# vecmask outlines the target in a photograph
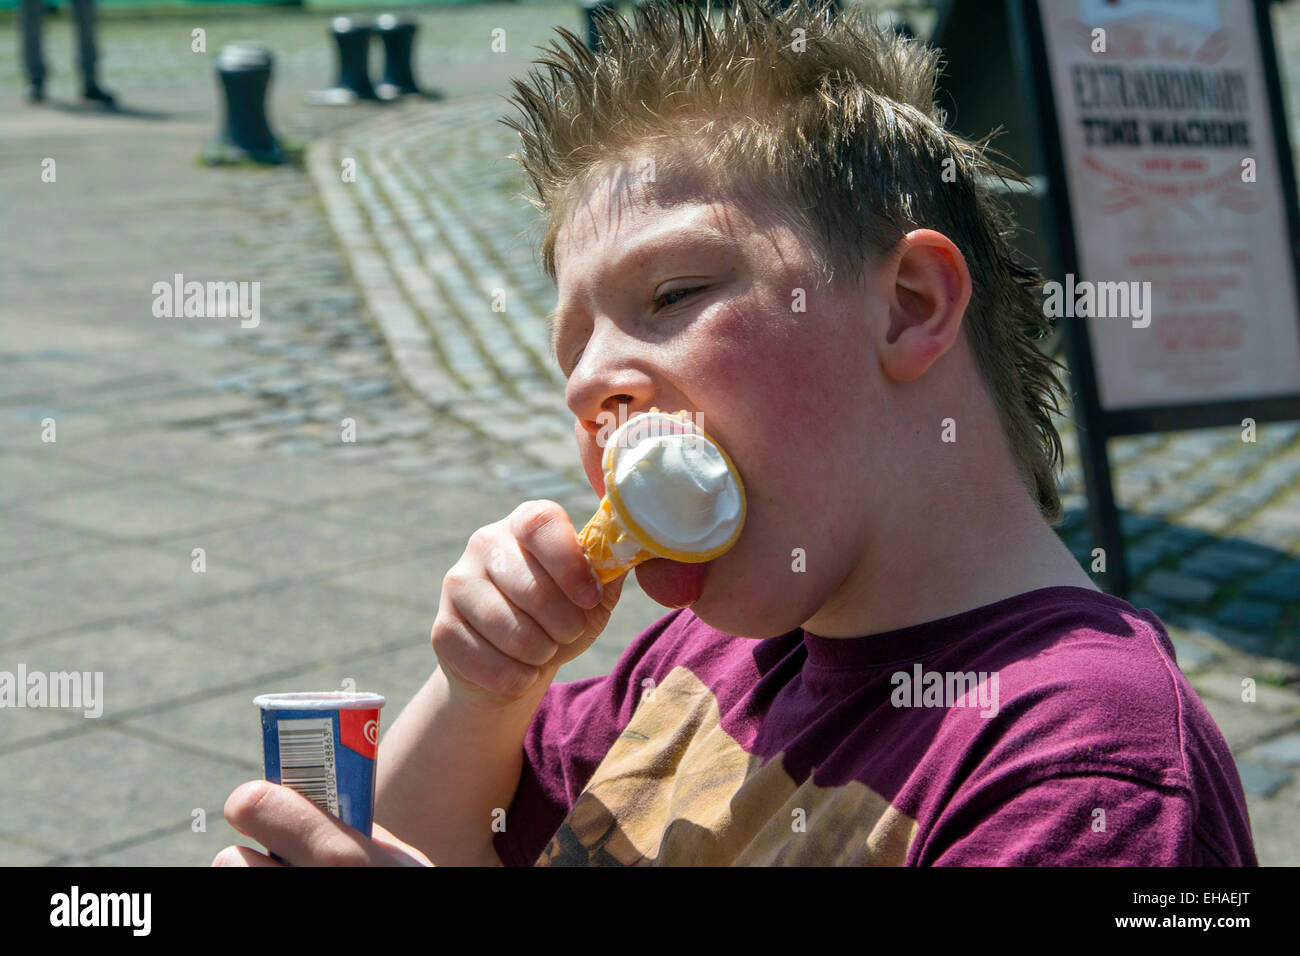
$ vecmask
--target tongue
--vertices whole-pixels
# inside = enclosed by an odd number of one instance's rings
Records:
[[[662,558],[657,558],[644,562],[636,567],[637,580],[643,591],[654,601],[670,608],[688,607],[700,597],[706,570],[706,563],[685,563]]]

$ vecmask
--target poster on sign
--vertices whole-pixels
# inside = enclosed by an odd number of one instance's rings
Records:
[[[1295,193],[1291,169],[1282,169],[1269,85],[1272,51],[1263,52],[1255,4],[1249,0],[1039,0],[1037,5],[1073,228],[1078,275],[1068,274],[1044,288],[1044,309],[1061,322],[1086,321],[1101,411],[1278,398],[1300,394],[1300,312],[1288,198]]]

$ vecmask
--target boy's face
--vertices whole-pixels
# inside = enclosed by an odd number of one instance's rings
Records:
[[[890,426],[879,413],[882,377],[872,340],[889,307],[871,281],[817,289],[813,262],[791,227],[726,198],[674,195],[671,202],[653,199],[625,170],[613,169],[591,188],[558,233],[556,355],[567,378],[566,401],[577,418],[576,431],[584,469],[597,495],[603,495],[599,413],[641,414],[654,405],[667,412],[685,410],[726,449],[744,480],[748,509],[745,527],[733,549],[709,563],[692,565],[656,558],[637,567],[638,580],[648,596],[667,606],[689,605],[705,622],[730,633],[762,639],[797,628],[840,600],[837,592],[869,544],[870,517],[887,501],[888,467],[881,452]]]

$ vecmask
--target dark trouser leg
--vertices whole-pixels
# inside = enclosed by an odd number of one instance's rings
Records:
[[[45,78],[45,70],[41,47],[41,32],[43,13],[43,0],[21,0],[20,6],[21,28],[19,35],[21,54],[30,83],[37,86],[43,85]]]
[[[94,32],[95,28],[93,0],[71,0],[77,23],[78,56],[84,83],[88,87],[95,85],[97,59]]]

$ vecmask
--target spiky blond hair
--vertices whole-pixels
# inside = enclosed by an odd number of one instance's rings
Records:
[[[1063,455],[1051,413],[1059,410],[1059,365],[1036,345],[1051,329],[1041,307],[1041,276],[1023,264],[1009,243],[1015,227],[1006,206],[988,188],[994,178],[1023,184],[1023,178],[988,158],[988,138],[976,144],[945,128],[946,115],[934,103],[940,53],[877,27],[854,9],[835,17],[827,0],[799,0],[779,13],[757,0],[735,0],[716,25],[712,10],[651,2],[636,8],[632,25],[617,16],[599,20],[600,53],[594,55],[573,32],[560,28],[525,81],[512,81],[521,118],[500,120],[521,135],[517,159],[534,185],[546,229],[540,248],[544,271],[556,281],[555,248],[558,231],[581,194],[610,165],[653,155],[656,187],[685,182],[745,204],[760,195],[804,237],[824,283],[840,268],[856,279],[913,228],[932,228],[951,238],[966,259],[975,288],[963,325],[1022,477],[1048,522],[1060,521],[1061,505],[1053,474]]]

